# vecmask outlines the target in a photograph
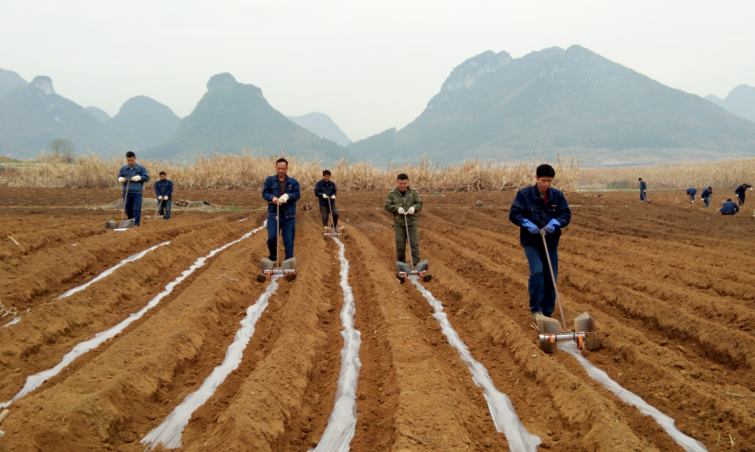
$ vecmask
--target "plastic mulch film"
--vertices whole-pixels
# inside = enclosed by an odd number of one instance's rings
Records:
[[[530,433],[524,426],[516,414],[514,407],[508,396],[497,389],[484,366],[475,360],[448,320],[447,316],[443,311],[443,304],[420,284],[416,275],[408,278],[428,301],[434,310],[433,315],[440,325],[443,333],[451,345],[456,348],[461,359],[466,365],[472,375],[474,383],[483,389],[483,393],[486,400],[497,431],[504,434],[509,444],[509,450],[513,452],[536,452],[538,445],[542,442],[539,437]]]
[[[148,451],[162,444],[165,449],[183,448],[182,440],[182,433],[193,413],[209,399],[232,371],[238,368],[243,356],[243,352],[254,333],[256,323],[267,308],[269,298],[278,288],[278,279],[284,275],[275,275],[263,294],[247,309],[246,316],[240,322],[241,326],[236,332],[233,342],[227,349],[224,359],[221,364],[214,368],[210,375],[205,379],[199,389],[185,397],[183,401],[168,415],[162,423],[142,439],[141,443],[147,445]]]
[[[110,275],[116,270],[127,263],[135,261],[139,259],[149,252],[161,246],[169,245],[170,241],[167,241],[146,249],[126,258],[114,266],[106,270],[90,281],[86,283],[71,289],[65,292],[56,298],[58,301],[84,289],[90,285]]]
[[[170,283],[143,308],[109,329],[98,333],[93,338],[77,344],[62,360],[57,366],[28,377],[25,384],[19,393],[10,401],[0,404],[0,408],[4,408],[37,388],[49,379],[57,374],[77,358],[117,335],[133,322],[139,319],[150,309],[154,307],[165,297],[171,293],[173,289],[196,270],[204,265],[208,259],[227,248],[249,237],[263,228],[265,225],[245,234],[240,238],[212,251],[208,255],[199,258],[186,270],[180,276]]]
[[[707,448],[700,442],[686,435],[676,428],[674,419],[664,414],[654,407],[645,402],[642,398],[622,387],[608,376],[607,373],[595,366],[586,359],[578,349],[576,344],[571,342],[558,342],[558,348],[573,356],[586,371],[589,377],[602,385],[624,402],[637,408],[644,415],[651,416],[669,435],[678,444],[687,452],[707,452]]]
[[[361,366],[359,358],[359,350],[361,343],[361,333],[354,328],[354,316],[356,308],[352,290],[348,283],[349,262],[345,257],[345,246],[338,238],[332,237],[339,247],[339,258],[341,263],[340,284],[344,294],[344,301],[340,316],[343,328],[341,333],[345,342],[340,353],[341,357],[341,364],[335,397],[335,404],[328,420],[327,426],[314,452],[349,452],[349,444],[355,433],[357,417],[356,396],[358,378]]]

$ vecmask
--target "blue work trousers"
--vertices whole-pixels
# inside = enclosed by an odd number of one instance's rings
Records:
[[[164,220],[170,219],[171,205],[171,201],[169,200],[164,200],[162,201],[158,200],[158,204],[159,206],[158,211],[158,215],[163,215]]]
[[[125,207],[126,213],[128,219],[135,218],[135,223],[134,221],[135,226],[139,226],[140,224],[142,205],[142,193],[128,193],[126,197],[125,203]]]
[[[285,250],[285,259],[291,259],[294,255],[295,225],[295,218],[287,218],[281,217],[281,233]],[[277,261],[277,243],[276,230],[277,226],[276,215],[270,213],[267,218],[267,222],[268,238],[267,243],[269,250],[269,259],[272,261]]]
[[[537,247],[530,245],[523,245],[524,251],[528,260],[530,272],[528,284],[530,303],[531,313],[542,312],[544,316],[550,317],[554,311],[556,294],[554,288],[548,265],[548,261],[543,247]],[[558,265],[558,254],[557,247],[553,247],[548,249],[553,267],[554,277],[557,281]]]
[[[703,200],[706,207],[709,207],[710,205],[710,196],[706,197],[702,197]]]

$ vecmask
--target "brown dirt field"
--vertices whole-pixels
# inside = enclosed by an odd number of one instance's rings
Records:
[[[618,383],[675,420],[676,426],[712,451],[755,451],[755,222],[750,205],[732,218],[687,202],[683,191],[658,191],[643,205],[635,192],[566,193],[574,216],[560,243],[559,283],[567,320],[587,310],[596,318],[605,348],[584,356]],[[141,227],[124,233],[103,232],[103,222],[118,213],[99,208],[119,197],[115,190],[0,188],[0,303],[18,308],[21,321],[5,328],[11,317],[0,319],[0,402],[12,399],[30,375],[54,367],[77,344],[135,314],[200,257],[260,226],[266,215],[259,193],[243,191],[178,192],[176,199],[202,200],[239,209],[212,212],[176,211],[171,221],[145,221]],[[476,360],[485,366],[498,390],[508,395],[525,427],[543,440],[539,451],[682,451],[658,424],[590,379],[575,359],[561,350],[549,356],[538,349],[528,307],[526,260],[518,241],[518,229],[507,220],[513,192],[493,193],[426,195],[420,222],[421,255],[429,260],[434,279],[423,285],[441,301],[451,323]],[[0,425],[0,451],[143,451],[142,440],[221,363],[246,310],[266,288],[255,279],[259,258],[266,256],[265,229],[213,256],[142,317],[113,338],[74,360],[69,366],[9,407],[10,415]],[[348,192],[338,195],[342,221],[349,231],[344,240],[356,306],[355,325],[362,337],[357,398],[358,416],[352,451],[413,451],[510,450],[505,435],[496,431],[484,395],[433,317],[431,306],[411,284],[400,285],[395,276],[391,216],[383,210],[384,192]],[[183,434],[184,450],[306,451],[318,444],[332,410],[340,367],[342,290],[339,284],[338,246],[321,236],[319,212],[299,210],[297,218],[297,280],[282,283],[259,320],[240,364],[193,415]],[[132,254],[171,241],[72,296],[56,301],[59,294],[85,283]],[[317,203],[309,192],[302,200]]]

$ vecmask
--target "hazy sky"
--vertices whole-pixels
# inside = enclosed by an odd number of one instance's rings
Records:
[[[672,87],[700,95],[715,94],[722,97],[742,82],[755,86],[755,1],[545,1],[519,2],[487,1],[308,1],[154,0],[102,1],[2,0],[0,7],[0,68],[16,71],[29,82],[36,75],[50,75],[58,93],[84,106],[98,106],[113,116],[128,98],[143,94],[167,105],[182,118],[190,113],[205,91],[210,75],[229,71],[238,81],[259,86],[272,106],[286,115],[300,115],[316,110],[327,114],[355,141],[392,127],[401,128],[418,116],[455,66],[484,50],[507,51],[515,58],[547,47],[577,44]]]

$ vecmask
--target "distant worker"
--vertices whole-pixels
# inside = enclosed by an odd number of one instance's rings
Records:
[[[122,184],[123,189],[125,196],[125,208],[128,219],[134,219],[134,225],[139,227],[141,215],[142,205],[143,183],[149,181],[149,176],[145,167],[136,163],[136,157],[134,152],[130,151],[126,153],[127,165],[122,166],[118,175],[118,182]]]
[[[329,170],[323,170],[323,179],[317,182],[315,188],[315,195],[317,196],[321,213],[323,227],[329,227],[328,220],[328,216],[332,213],[334,232],[338,232],[337,228],[339,215],[336,205],[336,195],[337,189],[335,184],[330,181],[331,173]]]
[[[546,242],[553,269],[553,279],[557,280],[558,268],[558,246],[561,229],[569,224],[571,217],[570,209],[562,192],[551,187],[555,172],[554,168],[546,163],[536,168],[536,185],[519,190],[511,206],[509,217],[510,221],[520,227],[520,241],[528,261],[530,274],[528,283],[531,314],[535,317],[539,314],[550,317],[554,311],[556,295],[548,267],[548,261],[540,232],[544,227],[546,234]]]
[[[736,203],[731,200],[732,199],[727,199],[727,200],[720,209],[719,209],[722,215],[734,215],[739,212],[739,208]]]
[[[686,192],[689,197],[690,197],[690,201],[693,205],[695,202],[695,198],[697,191],[695,188],[688,188]]]
[[[735,191],[736,196],[738,200],[739,205],[741,206],[745,203],[745,199],[746,189],[750,188],[750,190],[752,190],[752,186],[745,183],[742,184],[742,185],[738,187]]]
[[[713,193],[712,191],[712,187],[708,187],[706,188],[705,188],[701,196],[701,197],[704,202],[706,207],[710,207],[710,199]]]
[[[385,203],[385,210],[392,213],[394,217],[393,227],[394,227],[397,258],[397,262],[407,263],[406,256],[406,246],[407,236],[405,222],[408,227],[409,236],[411,248],[410,251],[412,260],[414,264],[421,263],[419,247],[418,224],[418,213],[422,208],[423,203],[417,191],[409,187],[409,179],[407,175],[402,173],[397,176],[397,184],[396,188],[388,194]]]
[[[171,206],[171,202],[173,187],[172,181],[168,180],[165,172],[161,171],[159,174],[159,181],[155,182],[154,187],[158,201],[158,215],[163,215],[164,220],[170,219]]]
[[[637,180],[640,181],[640,197],[641,201],[646,202],[647,202],[646,198],[647,186],[646,182],[641,178]]]
[[[285,251],[285,259],[293,258],[294,252],[295,228],[296,204],[300,197],[300,185],[294,178],[287,176],[288,162],[285,158],[279,158],[276,162],[276,175],[266,178],[261,196],[268,202],[268,215],[267,220],[269,259],[277,263],[277,229],[279,220]],[[276,218],[277,206],[280,206],[280,218]]]

